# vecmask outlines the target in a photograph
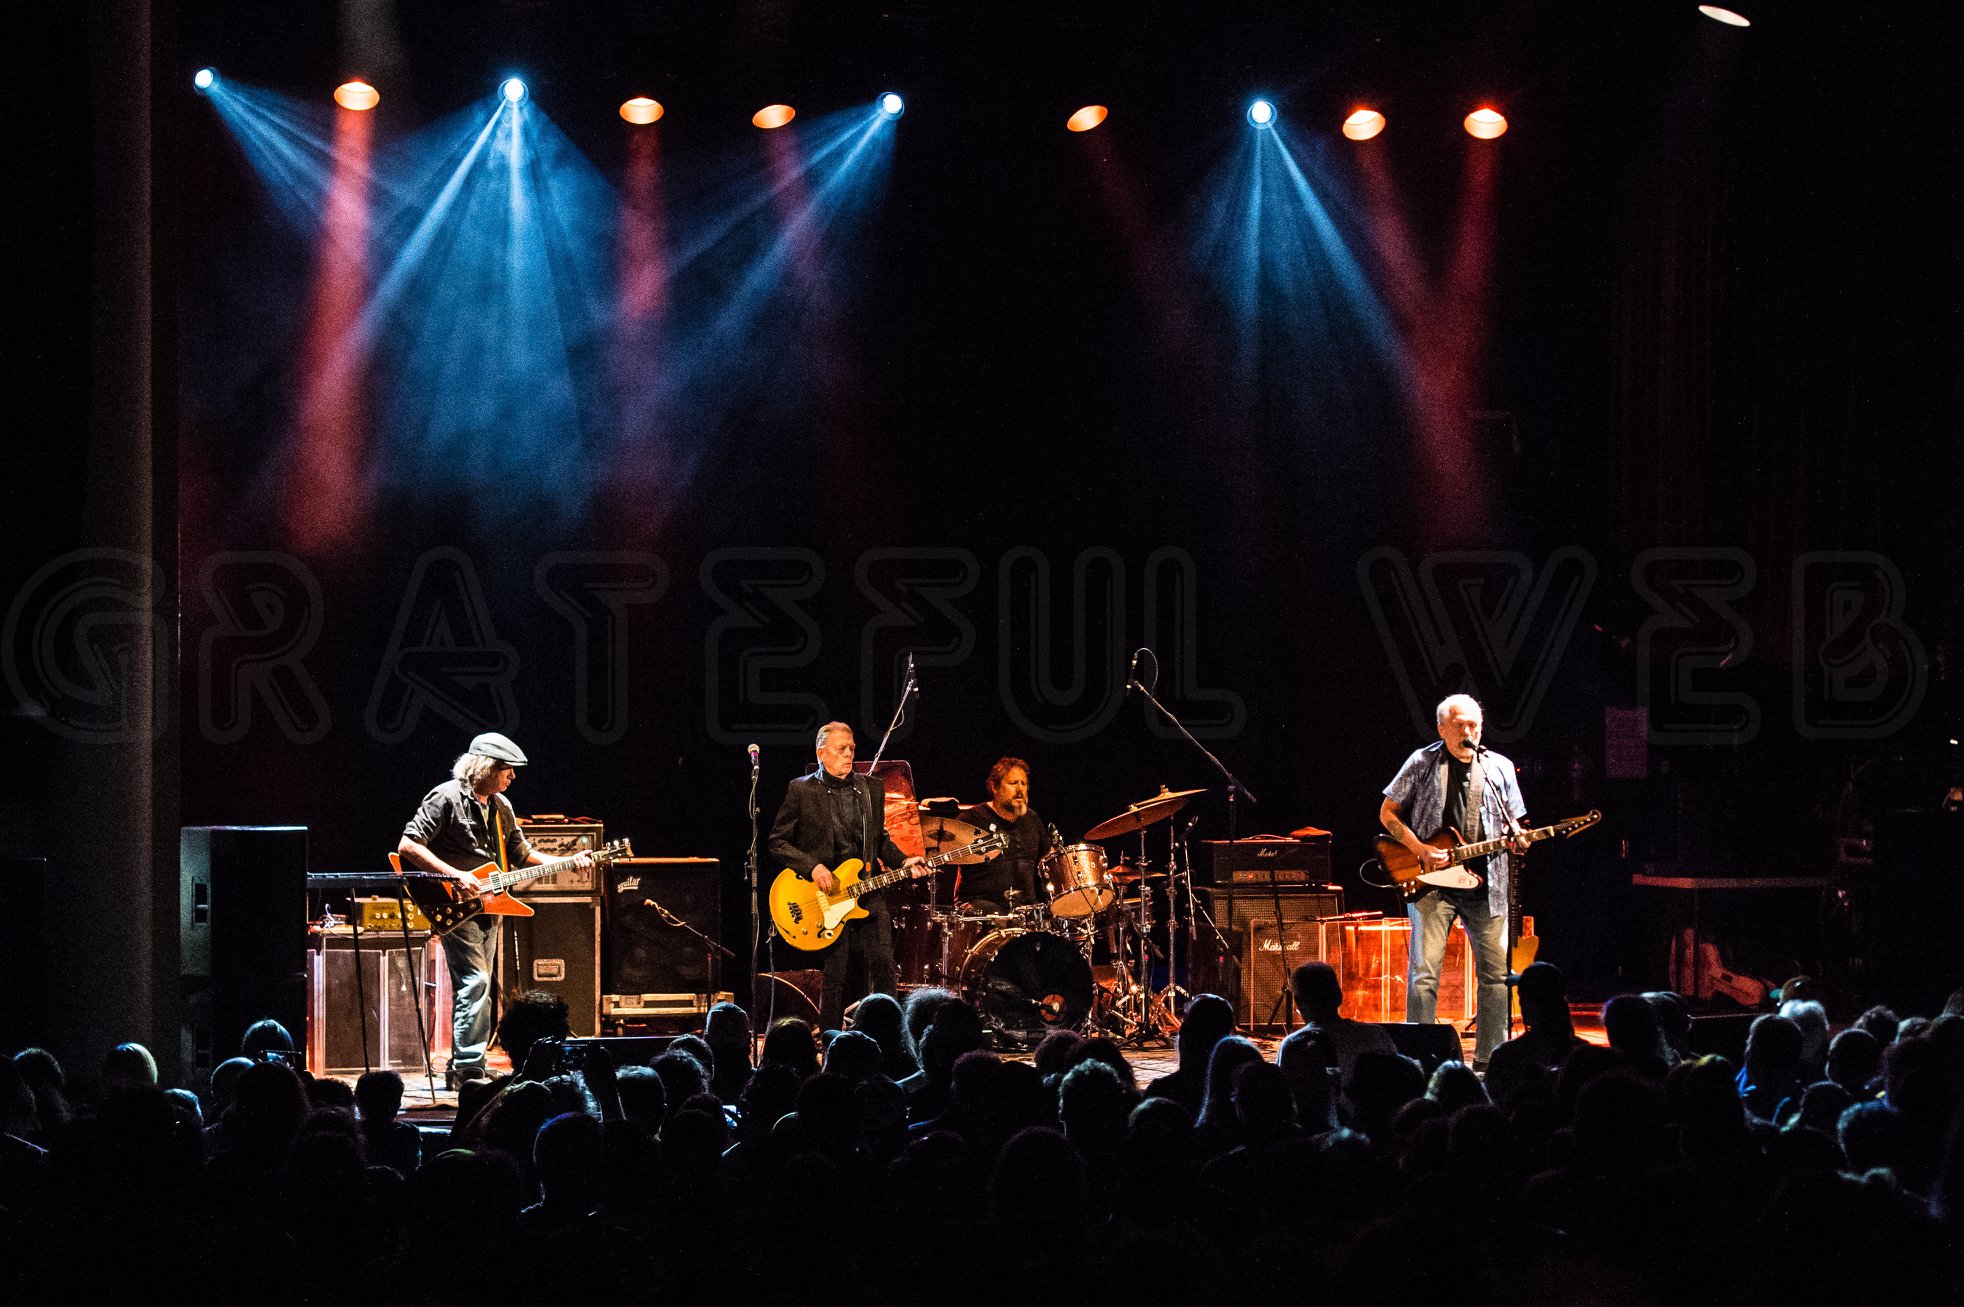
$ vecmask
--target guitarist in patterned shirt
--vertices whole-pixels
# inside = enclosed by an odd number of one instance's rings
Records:
[[[1440,701],[1435,714],[1440,739],[1411,753],[1385,791],[1379,817],[1385,831],[1413,854],[1427,873],[1445,873],[1451,860],[1449,853],[1424,841],[1452,829],[1468,844],[1494,838],[1521,827],[1526,812],[1511,761],[1481,745],[1483,711],[1471,695],[1457,694]],[[1483,1070],[1492,1051],[1505,1039],[1509,1020],[1505,934],[1510,856],[1526,852],[1526,843],[1510,838],[1506,850],[1465,864],[1460,885],[1425,884],[1407,906],[1411,925],[1406,1021],[1429,1024],[1435,1021],[1439,980],[1449,932],[1456,917],[1463,926],[1473,954],[1477,985],[1475,1070]]]

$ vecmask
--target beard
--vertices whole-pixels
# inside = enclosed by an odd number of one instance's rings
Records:
[[[1027,798],[1017,798],[1004,801],[999,805],[1002,809],[1006,809],[1012,820],[1019,819],[1028,812],[1029,806]]]

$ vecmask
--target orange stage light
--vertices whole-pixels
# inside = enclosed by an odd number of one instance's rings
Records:
[[[1067,120],[1066,126],[1069,131],[1079,133],[1089,131],[1099,126],[1106,120],[1109,111],[1105,105],[1086,105],[1074,112]]]
[[[1381,133],[1387,124],[1384,114],[1370,108],[1359,108],[1342,123],[1342,134],[1349,139],[1360,141],[1371,139]]]
[[[633,125],[648,125],[657,121],[665,114],[664,106],[649,97],[634,97],[623,102],[619,109],[620,118]]]
[[[1463,123],[1465,130],[1476,138],[1486,140],[1498,138],[1508,130],[1508,123],[1504,116],[1489,107],[1482,107],[1467,115]]]
[[[763,130],[772,130],[788,124],[795,116],[795,111],[791,106],[784,104],[771,104],[757,111],[752,118],[753,125]]]
[[[337,87],[333,93],[334,101],[344,109],[358,112],[372,110],[379,102],[379,93],[374,87],[360,80],[351,80]]]

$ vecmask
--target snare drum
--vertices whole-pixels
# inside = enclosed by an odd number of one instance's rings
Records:
[[[1080,843],[1052,850],[1040,864],[1040,871],[1050,888],[1049,910],[1055,917],[1072,918],[1092,916],[1108,907],[1114,899],[1114,891],[1103,849],[1097,845]]]

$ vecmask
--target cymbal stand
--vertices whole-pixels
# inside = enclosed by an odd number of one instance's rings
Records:
[[[1150,877],[1146,872],[1144,830],[1140,834],[1141,858],[1140,893],[1131,916],[1122,911],[1118,915],[1118,926],[1131,933],[1138,954],[1139,977],[1133,980],[1124,949],[1114,950],[1118,960],[1118,976],[1131,1027],[1122,1042],[1136,1046],[1149,1042],[1167,1043],[1170,1029],[1177,1029],[1177,1019],[1168,1023],[1159,996],[1152,992],[1150,968],[1155,959],[1166,960],[1171,968],[1170,955],[1162,955],[1152,938],[1150,907]]]
[[[1205,904],[1195,895],[1191,870],[1191,855],[1188,841],[1200,818],[1196,815],[1187,822],[1180,838],[1186,872],[1185,886],[1188,912],[1187,932],[1189,976],[1200,937],[1200,923],[1204,921],[1213,938],[1219,957],[1232,963],[1233,957],[1232,948]],[[1236,989],[1239,985],[1223,984],[1221,988]],[[1222,979],[1227,979],[1224,971]]]
[[[1154,1007],[1163,1029],[1169,1034],[1175,1034],[1181,1024],[1185,1003],[1192,995],[1179,983],[1177,937],[1180,924],[1176,878],[1185,885],[1188,900],[1187,917],[1189,944],[1186,956],[1190,968],[1193,955],[1193,901],[1190,865],[1181,857],[1183,838],[1169,823],[1169,841],[1166,932],[1167,982],[1154,997]],[[1197,815],[1186,824],[1188,831],[1198,819]]]

